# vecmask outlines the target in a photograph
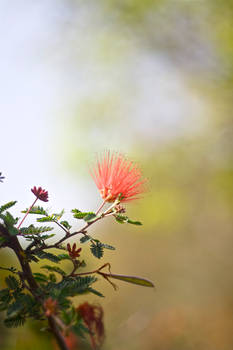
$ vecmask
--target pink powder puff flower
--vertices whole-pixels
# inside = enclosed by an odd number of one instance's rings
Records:
[[[46,191],[40,187],[36,188],[35,185],[31,190],[34,195],[39,199],[42,201],[47,202],[48,200],[48,191]]]
[[[142,179],[142,174],[140,168],[132,162],[126,158],[120,153],[107,151],[103,155],[102,157],[97,159],[96,166],[91,170],[91,174],[101,195],[105,202],[114,202],[117,198],[122,202],[133,200],[138,198],[137,196],[146,191],[144,185],[147,179]]]

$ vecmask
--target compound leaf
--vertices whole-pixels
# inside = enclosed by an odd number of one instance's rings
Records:
[[[0,207],[0,213],[1,213],[6,210],[10,208],[16,204],[18,202],[16,201],[11,201],[5,204]]]

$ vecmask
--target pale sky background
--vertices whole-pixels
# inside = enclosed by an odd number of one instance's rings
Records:
[[[70,196],[69,192],[75,194],[75,189],[70,184],[71,180],[60,176],[56,171],[56,162],[59,162],[59,156],[56,152],[53,145],[56,138],[56,116],[62,104],[63,89],[61,75],[59,68],[54,62],[56,58],[53,52],[62,22],[64,18],[66,9],[61,1],[56,1],[56,7],[53,1],[32,2],[28,1],[17,1],[13,3],[8,1],[1,1],[0,6],[1,57],[0,70],[1,81],[0,86],[1,103],[0,107],[1,123],[1,170],[6,178],[0,189],[1,201],[5,202],[16,198],[22,206],[29,205],[33,197],[29,189],[34,185],[41,186],[49,191],[50,197],[49,205],[58,207],[67,201],[66,194]]]
[[[111,90],[117,94],[121,93],[122,86],[129,92],[123,105],[119,107],[121,117],[114,132],[110,134],[98,123],[98,112],[95,124],[89,132],[90,139],[85,146],[89,152],[91,160],[94,152],[109,148],[127,152],[136,136],[150,138],[152,146],[175,137],[182,137],[186,134],[193,135],[205,126],[205,106],[201,98],[193,93],[175,68],[170,66],[159,54],[152,57],[149,52],[143,51],[132,41],[123,56],[122,62],[117,64],[117,71],[94,55],[98,48],[98,39],[104,38],[109,29],[107,25],[103,26],[104,13],[96,13],[94,4],[81,2],[77,12],[73,11],[71,3],[60,0],[55,2],[51,0],[35,2],[21,0],[12,2],[6,0],[0,2],[0,31],[1,35],[0,86],[1,149],[0,170],[6,178],[0,186],[1,203],[16,199],[19,201],[19,209],[29,205],[33,198],[29,189],[35,185],[41,186],[49,191],[50,198],[49,205],[55,212],[63,208],[84,207],[98,203],[99,198],[87,169],[86,179],[70,171],[66,162],[70,150],[64,149],[63,141],[67,138],[76,148],[86,141],[86,135],[81,128],[85,119],[77,114],[77,120],[81,127],[73,130],[69,126],[80,100],[95,95],[97,100]],[[121,45],[126,46],[127,42],[122,41]]]

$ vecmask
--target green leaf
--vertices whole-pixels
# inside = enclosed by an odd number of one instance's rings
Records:
[[[5,280],[6,283],[9,288],[13,290],[18,288],[19,286],[19,282],[14,276],[10,275],[6,277]]]
[[[59,263],[60,261],[59,257],[58,257],[55,255],[54,254],[43,251],[37,251],[32,253],[35,254],[38,258],[42,259],[46,259],[56,263]]]
[[[61,221],[60,224],[65,227],[65,228],[69,230],[72,226],[66,221]]]
[[[105,273],[105,274],[108,278],[112,278],[124,281],[125,282],[131,283],[133,284],[140,285],[146,287],[155,287],[153,283],[150,280],[136,276],[131,276],[115,274],[109,274]]]
[[[82,219],[89,213],[78,211],[80,212],[75,212],[73,215],[74,218],[78,219]]]
[[[90,288],[89,286],[88,291],[100,297],[104,297],[104,295],[98,291],[94,289],[91,287]]]
[[[59,221],[63,214],[64,214],[64,210],[62,210],[61,213],[57,214],[48,215],[41,218],[37,218],[37,222],[54,222]]]
[[[11,201],[5,204],[0,207],[0,213],[1,213],[15,205],[17,202],[18,201]]]
[[[20,301],[22,300],[16,300],[16,301],[9,305],[7,312],[7,316],[14,317],[24,309],[24,304]],[[21,299],[20,297],[19,299]]]
[[[76,276],[78,277],[74,277],[70,278],[70,277],[65,278],[55,286],[59,291],[60,289],[60,294],[64,297],[70,297],[87,292],[88,292],[88,288],[97,280],[96,277],[92,276],[84,276],[86,277]]]
[[[80,243],[84,243],[92,239],[92,237],[88,235],[86,235],[80,238]]]
[[[12,226],[8,228],[8,230],[11,236],[16,236],[19,232],[17,228],[13,226]]]
[[[12,273],[16,273],[17,271],[17,269],[13,267],[8,268],[2,267],[0,267],[0,269],[12,272]]]
[[[0,312],[3,311],[7,310],[8,306],[9,306],[8,302],[0,302]]]
[[[38,261],[39,263],[39,259],[35,256],[32,254],[27,254],[28,259],[29,261],[33,261],[37,263]]]
[[[60,268],[56,266],[45,265],[40,268],[46,269],[51,272],[56,272],[62,275],[62,276],[66,276],[66,272],[64,271]]]
[[[55,236],[55,235],[53,232],[52,234],[38,235],[28,234],[30,235],[24,235],[24,237],[25,237],[27,241],[35,241],[33,242],[39,245],[44,241]]]
[[[87,223],[94,221],[97,217],[95,213],[88,213],[84,218],[83,217],[84,221],[89,222]]]
[[[9,303],[7,302],[0,302],[0,312],[7,310],[7,309],[9,305]]]
[[[103,248],[111,250],[115,250],[116,248],[110,245],[103,243],[96,239],[94,239],[92,240],[96,242],[96,244],[97,244]]]
[[[12,227],[16,224],[17,224],[18,220],[18,218],[14,218],[7,210],[6,214],[2,215],[4,214],[0,214],[0,218],[2,219],[7,227],[7,228]]]
[[[31,314],[32,310],[32,309],[37,303],[33,297],[28,294],[20,293],[22,294],[15,295],[15,301],[9,305],[9,307],[7,311],[7,316],[9,316],[11,318],[17,316],[18,314],[22,315],[22,314],[26,315],[27,314]]]
[[[25,322],[25,316],[19,314],[15,317],[11,318],[6,318],[4,321],[5,326],[8,328],[15,328],[19,326],[22,326]]]
[[[13,297],[11,292],[10,289],[6,288],[1,290],[0,291],[0,311],[6,310],[8,308],[11,301]]]
[[[55,274],[54,273],[50,273],[52,274],[49,274],[49,281],[55,283],[56,283],[57,279]]]
[[[0,299],[2,302],[2,298],[3,298],[7,295],[9,295],[10,291],[8,288],[3,288],[5,289],[0,290]]]
[[[52,214],[51,216],[46,216],[41,218],[37,218],[37,222],[54,222],[55,218]]]
[[[44,208],[39,206],[35,206],[31,208],[29,212],[29,214],[36,214],[41,215],[48,216],[48,214]],[[28,209],[29,208],[25,209],[27,210],[21,211],[23,213],[27,213]]]
[[[81,211],[77,209],[73,209],[72,211],[74,218],[79,219],[84,219],[85,216],[90,215],[95,215],[95,213],[91,212],[81,212]]]
[[[127,222],[134,225],[138,225],[138,226],[143,224],[139,221],[133,221],[129,219],[128,220]]]
[[[101,243],[102,247],[106,249],[113,250],[117,249],[116,248],[112,246],[107,244]]]
[[[103,256],[103,248],[101,243],[99,242],[95,242],[97,243],[92,243],[90,247],[91,253],[96,257],[99,259]]]
[[[128,218],[129,217],[125,216],[118,214],[120,215],[114,215],[115,218],[117,222],[122,224],[127,222]]]
[[[84,323],[83,325],[82,320],[78,320],[78,321],[74,326],[73,325],[71,329],[73,333],[77,335],[79,337],[83,338],[83,339],[85,338],[85,334],[90,334],[90,332],[88,328],[84,326]]]
[[[46,282],[48,281],[48,277],[45,275],[41,273],[33,273],[33,275],[36,281],[41,282]]]
[[[56,257],[58,257],[60,261],[63,260],[71,260],[70,256],[67,254],[60,254]]]
[[[54,234],[50,234],[48,235],[41,235],[40,237],[42,241],[43,239],[43,241],[53,237],[56,235]]]
[[[70,325],[75,319],[77,315],[77,313],[74,307],[72,308],[70,309],[72,310],[68,310],[62,311],[62,318],[63,322],[67,325]]]
[[[0,246],[5,242],[8,240],[4,237],[0,237]]]
[[[142,225],[142,223],[138,221],[135,221],[131,220],[126,216],[119,214],[115,215],[114,215],[117,222],[123,224],[123,223],[127,223],[137,225]]]
[[[54,220],[59,221],[63,215],[64,213],[64,209],[62,209],[62,211],[58,214],[52,214],[52,215],[54,218]]]
[[[53,230],[53,227],[45,226],[36,227],[33,225],[28,226],[30,227],[24,227],[20,229],[20,232],[23,234],[39,234],[45,232],[47,232]]]

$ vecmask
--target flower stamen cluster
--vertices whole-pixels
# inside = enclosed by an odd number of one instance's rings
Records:
[[[114,202],[117,198],[122,202],[131,201],[129,200],[137,199],[139,195],[145,191],[145,187],[146,179],[142,179],[142,175],[141,171],[139,167],[119,153],[113,153],[111,154],[109,150],[103,154],[102,158],[97,159],[96,166],[91,170],[91,174],[98,188],[101,195],[105,202]]]

